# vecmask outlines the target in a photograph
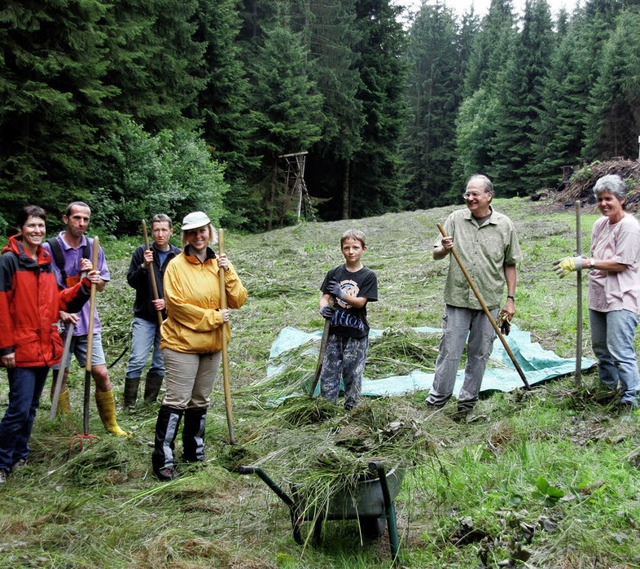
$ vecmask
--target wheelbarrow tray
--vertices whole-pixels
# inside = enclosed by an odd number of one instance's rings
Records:
[[[358,481],[356,488],[344,488],[331,497],[326,510],[321,514],[324,519],[335,520],[341,520],[367,518],[378,518],[386,515],[385,499],[383,493],[380,476],[368,476]],[[394,501],[400,490],[405,473],[405,468],[395,467],[386,474],[386,478],[390,501]],[[305,520],[312,520],[318,516],[318,512],[313,512],[314,508],[306,508],[307,500],[298,493],[295,485],[291,483],[292,497],[300,512],[304,512]]]
[[[369,465],[369,471],[376,476],[368,477],[359,481],[355,491],[347,489],[342,490],[330,499],[326,511],[315,511],[296,490],[295,485],[292,489],[292,497],[283,491],[261,468],[252,466],[240,466],[237,471],[241,474],[255,474],[289,507],[294,539],[298,544],[303,544],[300,528],[303,520],[312,520],[314,525],[314,545],[320,542],[322,527],[325,520],[358,519],[363,535],[374,538],[379,537],[387,528],[389,532],[389,540],[392,557],[398,559],[399,547],[394,500],[400,490],[405,473],[405,468],[395,466],[387,475],[384,463],[372,461]]]

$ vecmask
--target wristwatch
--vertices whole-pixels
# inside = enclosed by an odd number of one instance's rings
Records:
[[[515,296],[513,295],[507,295],[507,299],[510,299],[514,301],[515,303]]]
[[[593,257],[590,260],[590,270],[593,270],[595,267],[595,261]]]

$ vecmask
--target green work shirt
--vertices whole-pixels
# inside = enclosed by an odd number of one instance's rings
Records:
[[[491,216],[480,227],[468,209],[457,210],[450,214],[444,224],[445,233],[454,238],[454,248],[477,289],[479,290],[489,310],[500,308],[505,285],[504,266],[515,264],[523,258],[512,221],[506,216],[497,212],[491,208]],[[456,260],[451,255],[444,295],[446,304],[458,307],[482,310],[481,306]],[[440,246],[443,237],[439,237],[434,246]]]

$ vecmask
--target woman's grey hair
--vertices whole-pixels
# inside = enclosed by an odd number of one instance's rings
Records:
[[[476,180],[480,181],[483,185],[485,192],[494,194],[494,188],[492,183],[490,179],[486,176],[482,174],[475,174],[468,178],[466,183],[465,188],[473,181]]]
[[[594,195],[598,196],[600,194],[604,192],[608,192],[612,194],[622,201],[625,199],[627,191],[627,186],[623,179],[618,175],[614,174],[606,175],[598,179],[593,189]]]

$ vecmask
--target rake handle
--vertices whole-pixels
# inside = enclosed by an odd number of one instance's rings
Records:
[[[149,268],[149,272],[153,296],[154,300],[159,300],[159,294],[156,280],[155,275],[155,270],[152,264]],[[147,230],[146,220],[142,220],[141,223],[142,225],[144,241],[146,250],[150,250],[150,245]],[[157,311],[158,324],[161,328],[163,322],[162,311],[158,310]]]
[[[235,445],[236,443],[234,431],[234,424],[231,395],[228,355],[228,342],[230,334],[230,327],[228,322],[224,322],[222,331],[223,335],[222,359],[223,375],[223,383],[226,413],[229,435],[230,444]],[[225,283],[225,270],[219,267],[220,293],[220,299],[221,309],[224,310],[228,309]],[[224,229],[218,229],[218,253],[220,256],[224,254]]]
[[[85,367],[84,404],[83,423],[84,431],[84,435],[87,436],[89,431],[89,415],[92,363],[93,339],[93,335],[95,323],[96,285],[93,281],[90,288],[89,311],[89,317],[87,341],[87,346]],[[93,240],[92,269],[93,271],[97,270],[98,265],[99,247],[99,239],[96,235]]]

